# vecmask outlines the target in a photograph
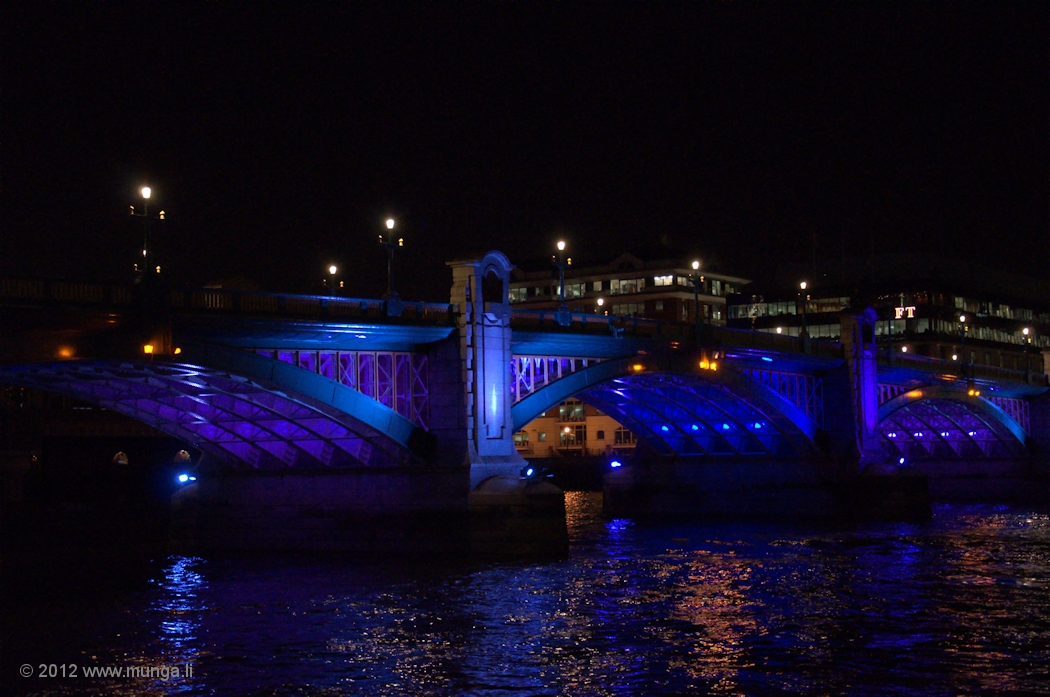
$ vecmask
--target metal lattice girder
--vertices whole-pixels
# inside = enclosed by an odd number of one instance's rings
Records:
[[[913,388],[900,385],[878,383],[878,402],[879,406],[884,404],[903,393],[908,391]]]
[[[1012,458],[1022,456],[1025,450],[1015,431],[984,404],[980,398],[960,396],[954,399],[946,397],[918,399],[905,403],[882,417],[879,426],[882,441],[891,453],[910,459],[950,459]],[[899,402],[904,398],[894,398]]]
[[[426,354],[391,351],[373,351],[297,350],[253,348],[251,352],[319,375],[357,391],[391,409],[426,431],[429,427],[429,362]]]
[[[769,388],[805,413],[819,429],[824,427],[823,384],[822,378],[809,374],[760,369],[742,369],[742,373],[749,376],[757,382]]]
[[[408,442],[412,435],[411,423],[394,423],[400,416],[361,396],[355,398],[340,385],[329,386],[330,396],[325,397],[324,380],[318,376],[291,380],[279,387],[280,379],[289,377],[264,359],[230,349],[209,349],[204,352],[215,364],[230,359],[248,372],[278,380],[271,386],[255,378],[201,365],[208,362],[170,364],[158,362],[124,363],[82,363],[74,361],[26,367],[0,368],[0,381],[61,393],[114,410],[191,443],[223,461],[263,468],[325,466],[391,466],[414,461]]]
[[[555,356],[514,355],[511,361],[511,379],[512,403],[516,403],[531,394],[570,374],[601,362],[601,358],[590,358]]]
[[[1030,412],[1028,400],[995,396],[991,396],[986,399],[1001,409],[1020,425],[1026,433],[1030,433]]]

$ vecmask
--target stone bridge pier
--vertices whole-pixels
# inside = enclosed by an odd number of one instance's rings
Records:
[[[454,275],[450,301],[457,311],[459,389],[448,392],[462,395],[462,402],[442,406],[442,426],[448,429],[443,436],[445,457],[462,458],[469,467],[470,491],[468,500],[471,522],[472,544],[481,549],[496,550],[503,548],[529,553],[562,553],[568,549],[563,491],[546,481],[540,472],[533,471],[515,449],[511,393],[511,311],[508,294],[512,265],[501,252],[492,251],[479,260],[448,262]]]

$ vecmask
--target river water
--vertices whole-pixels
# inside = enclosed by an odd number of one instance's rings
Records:
[[[517,695],[802,694],[869,695],[1050,694],[1050,518],[1045,511],[993,506],[938,506],[931,523],[822,526],[791,524],[648,524],[600,518],[600,494],[568,493],[571,557],[553,563],[492,563],[282,555],[198,558],[131,547],[54,555],[12,575],[10,556],[4,571],[3,694],[212,695]],[[146,668],[139,677],[88,677],[87,669]],[[34,676],[19,677],[25,664]]]

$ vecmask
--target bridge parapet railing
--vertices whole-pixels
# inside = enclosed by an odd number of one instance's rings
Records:
[[[596,314],[583,312],[569,312],[570,323],[563,327],[559,322],[561,315],[557,309],[513,309],[512,314],[512,323],[519,328],[560,329],[567,332],[580,331],[587,333],[613,333],[635,337],[677,340],[694,340],[698,334],[696,324],[686,322],[671,322],[644,318]],[[711,325],[702,325],[700,331],[712,344],[791,353],[807,353],[830,358],[843,358],[841,343],[810,339],[805,342],[797,337],[740,329],[733,329]]]
[[[14,300],[22,300],[44,302],[57,302],[73,304],[100,305],[106,304],[127,305],[132,304],[133,294],[132,288],[127,286],[84,282],[29,278],[8,277],[0,279],[0,298]]]
[[[569,324],[563,326],[560,320],[564,315],[557,309],[516,309],[512,309],[512,324],[523,329],[561,330],[568,332],[599,333],[655,338],[686,339],[693,335],[694,329],[692,325],[662,321],[644,318],[598,314],[575,311],[568,311]]]
[[[892,365],[971,378],[1025,383],[1035,385],[1048,385],[1048,376],[1042,373],[974,363],[967,364],[943,359],[911,354],[893,353],[891,360],[889,352],[879,354],[880,362],[887,365]]]
[[[191,291],[176,291],[172,293],[172,305],[177,308],[213,312],[231,312],[235,313],[313,317],[367,318],[371,320],[378,320],[389,316],[387,302],[381,299],[366,299],[331,296],[300,295],[214,289],[199,289]],[[399,313],[392,315],[401,320],[438,324],[448,323],[452,315],[452,305],[440,303],[410,302],[398,301]]]
[[[799,337],[768,332],[712,326],[708,330],[716,343],[730,347],[747,348],[785,353],[804,353],[825,358],[840,359],[844,356],[841,342],[810,338],[805,340]]]

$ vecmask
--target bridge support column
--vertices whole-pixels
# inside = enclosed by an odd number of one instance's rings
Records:
[[[511,334],[508,290],[512,266],[503,254],[493,250],[480,260],[448,262],[453,272],[451,303],[456,306],[465,397],[467,450],[470,464],[470,507],[473,523],[472,535],[475,550],[488,554],[503,549],[508,555],[548,553],[558,556],[568,548],[563,492],[546,481],[523,477],[521,473],[527,464],[515,449],[511,396]]]
[[[1044,490],[1046,489],[1046,483],[1050,478],[1050,391],[1029,400],[1030,425],[1027,444],[1034,457],[1034,472],[1038,479],[1042,481]]]
[[[870,308],[859,315],[843,314],[841,324],[841,339],[849,373],[855,428],[854,437],[860,470],[870,465],[880,465],[885,458],[879,441],[878,422],[878,398],[877,353],[875,338],[875,323],[878,315]]]
[[[882,446],[879,433],[877,351],[875,336],[876,312],[869,308],[858,315],[844,313],[841,317],[841,338],[849,376],[855,429],[856,464],[839,485],[839,497],[842,505],[851,509],[854,515],[894,520],[922,520],[932,513],[927,476],[910,467],[899,467],[889,459]]]

